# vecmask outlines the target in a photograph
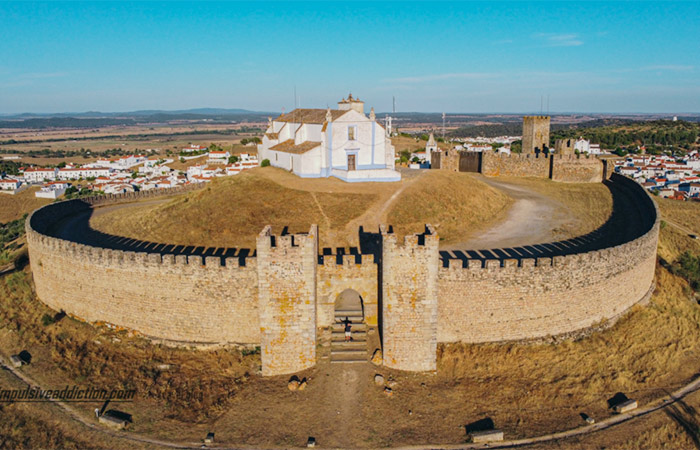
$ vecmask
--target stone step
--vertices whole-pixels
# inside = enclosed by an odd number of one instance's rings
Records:
[[[368,354],[366,348],[359,349],[350,347],[351,348],[331,348],[331,358],[335,355],[348,355],[361,356],[366,359]]]
[[[333,364],[350,364],[361,363],[365,363],[368,361],[365,359],[358,359],[352,358],[354,359],[331,359],[330,363]]]
[[[350,336],[354,342],[367,342],[367,333],[352,333]],[[345,342],[345,333],[333,333],[331,336],[331,342]]]
[[[350,331],[354,337],[356,335],[361,336],[365,336],[367,333],[367,327],[358,325],[351,325]],[[345,327],[339,327],[335,329],[331,329],[331,335],[336,336],[336,335],[343,336],[345,333]]]
[[[345,341],[340,340],[338,341],[333,341],[331,345],[331,350],[339,349],[352,348],[366,351],[367,347],[367,343],[365,340],[361,340]]]
[[[360,352],[337,352],[335,353],[331,353],[330,358],[330,363],[365,363],[369,360],[366,352],[358,353]]]
[[[348,320],[353,324],[359,324],[363,323],[364,319],[360,316],[356,317],[348,317]],[[346,316],[340,316],[336,317],[333,323],[338,324],[339,324],[344,321],[344,320]]]
[[[335,310],[335,317],[337,318],[342,317],[346,317],[346,316],[350,318],[355,317],[363,317],[363,315],[362,310]]]
[[[351,332],[367,331],[367,325],[362,323],[359,323],[355,324],[351,324]],[[333,324],[332,327],[332,331],[335,332],[337,331],[344,332],[344,325],[342,324]]]

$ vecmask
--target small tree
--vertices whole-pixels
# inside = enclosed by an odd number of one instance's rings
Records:
[[[180,161],[181,163],[185,163],[185,159],[184,157],[180,157]]]
[[[261,163],[261,167],[266,167],[270,166],[270,162],[269,159],[264,159]]]
[[[239,159],[238,156],[234,155],[233,155],[228,158],[228,163],[231,164],[236,163],[238,160]]]

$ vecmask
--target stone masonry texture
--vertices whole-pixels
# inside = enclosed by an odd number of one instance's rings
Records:
[[[396,236],[382,226],[382,264],[383,276],[382,280],[383,302],[383,359],[386,366],[399,369],[415,371],[431,371],[436,370],[438,303],[438,289],[439,239],[433,228],[428,225],[423,235],[406,236],[403,245],[397,244]]]
[[[609,181],[626,192],[626,197],[643,219],[636,232],[612,247],[550,258],[474,260],[440,259],[437,233],[428,225],[424,234],[409,236],[400,244],[386,226],[380,228],[380,248],[376,254],[318,255],[318,231],[315,225],[305,234],[274,236],[268,226],[258,236],[256,257],[238,258],[207,257],[124,251],[89,246],[52,237],[51,226],[62,219],[100,205],[176,193],[195,188],[98,197],[52,203],[33,212],[26,222],[31,267],[38,297],[50,307],[91,323],[104,322],[133,330],[153,338],[179,344],[241,344],[261,346],[264,376],[297,372],[316,364],[317,329],[332,324],[336,297],[347,288],[359,292],[368,324],[380,326],[385,365],[393,368],[416,371],[435,371],[437,342],[488,342],[529,339],[568,334],[616,319],[630,307],[647,298],[652,288],[660,222],[654,201],[636,182],[612,173]],[[555,178],[590,182],[602,177],[602,162],[594,158],[536,158],[522,155],[508,161],[508,172],[541,173],[540,160],[550,164]],[[483,164],[495,167],[504,163],[485,158]],[[526,160],[521,169],[511,168],[516,162]]]
[[[550,124],[550,116],[523,116],[523,123],[522,146],[522,154],[529,154],[534,153],[537,151],[542,151],[549,146]]]

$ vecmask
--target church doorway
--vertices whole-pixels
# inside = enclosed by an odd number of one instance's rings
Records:
[[[356,155],[348,155],[348,162],[347,160],[348,171],[352,171],[356,170]]]

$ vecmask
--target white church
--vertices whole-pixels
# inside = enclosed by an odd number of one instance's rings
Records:
[[[297,109],[270,120],[269,124],[258,150],[259,161],[269,160],[270,165],[288,170],[301,177],[314,178],[333,176],[348,182],[387,182],[400,181],[401,175],[395,168],[395,153],[387,132],[376,120],[373,107],[368,117],[364,112],[364,102],[351,96],[338,102],[338,109]]]

